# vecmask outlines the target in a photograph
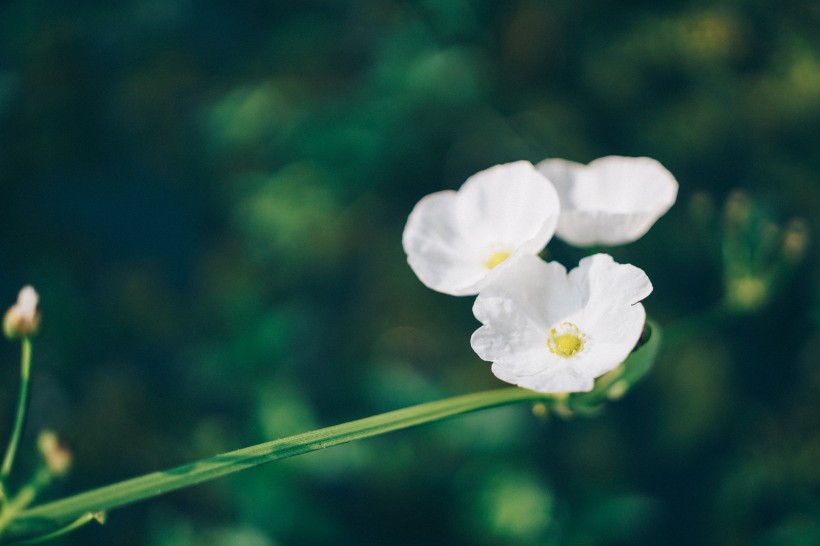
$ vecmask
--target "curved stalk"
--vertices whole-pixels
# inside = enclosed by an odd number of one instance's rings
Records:
[[[57,538],[72,532],[77,529],[93,521],[103,522],[100,513],[87,513],[77,519],[64,527],[48,534],[37,536],[33,538],[20,541],[14,542],[12,546],[37,544]]]
[[[25,337],[21,341],[21,381],[20,392],[14,426],[13,432],[6,451],[0,471],[0,485],[4,485],[11,472],[12,467],[17,450],[24,431],[30,395],[30,375],[32,348],[31,338]]]

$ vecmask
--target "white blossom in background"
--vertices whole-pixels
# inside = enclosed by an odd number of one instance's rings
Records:
[[[559,197],[552,184],[526,160],[513,163],[498,165],[471,176],[458,191],[448,190],[430,194],[418,202],[409,216],[403,235],[403,245],[411,268],[425,285],[439,292],[454,295],[474,295],[506,269],[510,268],[522,255],[535,255],[543,249],[554,234],[559,216]]]
[[[675,202],[678,190],[678,183],[672,174],[653,158],[609,156],[597,159],[586,165],[562,159],[548,159],[539,163],[536,168],[553,182],[559,194],[561,203],[561,214],[556,233],[559,238],[572,245],[583,247],[598,245],[618,245],[635,241],[646,233],[651,227]]]
[[[637,343],[645,323],[645,311],[641,302],[653,289],[645,272],[635,266],[618,264],[608,254],[597,254],[581,260],[578,267],[567,273],[563,266],[555,262],[547,263],[535,256],[523,256],[513,268],[508,268],[478,295],[473,308],[474,315],[483,325],[472,335],[471,344],[476,353],[484,360],[493,362],[492,372],[501,380],[536,391],[548,393],[583,392],[593,389],[594,379],[615,368],[626,359]]]

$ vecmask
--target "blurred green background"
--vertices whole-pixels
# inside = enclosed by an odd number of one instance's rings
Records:
[[[406,265],[400,241],[404,221],[415,202],[429,192],[457,187],[470,175],[495,163],[561,157],[584,162],[609,154],[651,156],[671,170],[682,184],[678,204],[642,240],[611,253],[646,270],[656,287],[646,309],[668,328],[720,301],[728,280],[787,269],[760,299],[744,299],[749,312],[693,329],[664,351],[650,378],[595,419],[539,420],[525,406],[501,409],[299,457],[115,511],[105,526],[90,526],[63,540],[63,544],[267,546],[298,544],[427,544],[520,545],[719,544],[804,545],[820,543],[820,311],[818,262],[809,245],[803,265],[791,267],[776,226],[801,216],[816,239],[820,192],[820,4],[796,0],[773,2],[445,1],[79,1],[9,0],[0,4],[0,293],[10,306],[24,282],[41,292],[44,323],[36,345],[30,434],[17,471],[31,470],[33,433],[48,426],[66,435],[77,454],[73,473],[44,497],[51,498],[274,438],[446,396],[502,386],[470,349],[472,299],[443,296],[424,288]],[[5,342],[0,349],[0,435],[8,437],[17,392],[18,346]],[[572,268],[582,254],[556,240],[549,254]]]

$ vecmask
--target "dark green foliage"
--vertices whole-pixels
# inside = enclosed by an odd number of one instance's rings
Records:
[[[611,253],[646,270],[655,287],[646,308],[667,330],[669,340],[649,378],[596,418],[541,422],[519,406],[318,452],[176,493],[114,513],[105,527],[90,526],[63,540],[63,544],[186,545],[351,544],[810,544],[819,536],[820,335],[816,254],[781,280],[764,307],[705,325],[684,323],[691,337],[673,339],[674,323],[710,308],[723,294],[721,207],[732,188],[745,188],[760,215],[781,225],[792,216],[804,217],[815,240],[820,206],[820,12],[812,2],[495,2],[474,1],[244,2],[10,0],[0,4],[0,292],[10,305],[22,284],[32,282],[42,295],[43,321],[35,352],[30,432],[49,426],[67,435],[78,454],[72,475],[49,493],[54,497],[276,438],[433,399],[502,386],[470,349],[472,299],[443,296],[423,288],[404,261],[400,240],[406,215],[425,193],[458,186],[468,175],[499,162],[563,157],[583,162],[608,154],[648,155],[662,162],[682,184],[678,204],[643,239]],[[17,346],[0,348],[0,437],[7,437],[15,401]],[[571,267],[582,254],[555,240],[548,253]]]

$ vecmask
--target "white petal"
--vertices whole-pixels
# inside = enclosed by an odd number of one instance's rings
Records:
[[[554,182],[560,196],[562,212],[556,232],[559,237],[569,243],[577,246],[614,245],[631,242],[643,236],[659,218],[669,210],[677,196],[678,184],[674,177],[658,161],[644,157],[608,156],[596,160],[585,166],[574,162],[556,159],[542,161],[537,168]]]
[[[460,189],[457,208],[458,222],[463,232],[469,232],[477,240],[488,245],[500,243],[508,244],[517,249],[523,247],[530,253],[536,253],[542,250],[553,234],[557,225],[560,208],[558,195],[552,184],[527,161],[519,161],[513,163],[498,165],[471,176]]]
[[[571,284],[589,287],[588,291],[589,297],[598,296],[605,297],[610,300],[623,301],[629,304],[634,304],[646,298],[652,292],[652,284],[644,271],[631,264],[622,264],[615,262],[612,256],[603,253],[599,253],[581,259],[578,267],[572,270],[569,275]]]
[[[19,291],[17,302],[17,306],[22,315],[31,320],[36,315],[39,302],[39,295],[32,286],[26,285]]]
[[[490,284],[480,292],[473,306],[473,312],[477,319],[485,324],[502,324],[512,314],[523,316],[546,332],[555,323],[579,311],[582,306],[580,294],[572,290],[564,267],[556,262],[545,262],[536,256],[522,254],[514,266],[506,269]]]
[[[494,364],[492,368],[493,373],[500,379],[537,392],[552,393],[586,392],[592,390],[595,381],[590,377],[582,376],[571,373],[568,369],[555,370],[552,374],[546,372],[541,374],[529,376],[519,376],[509,375],[506,370],[499,366]]]
[[[580,171],[586,168],[584,164],[558,158],[544,160],[536,165],[536,169],[550,180],[554,186],[558,194],[563,207],[564,203],[570,204],[569,198],[573,185],[575,179]]]
[[[577,208],[603,210],[614,213],[627,213],[644,212],[656,214],[660,218],[674,203],[678,189],[678,184],[673,175],[656,160],[645,157],[608,156],[594,160],[584,169],[579,171],[572,192],[572,199]]]
[[[639,302],[652,292],[651,282],[642,270],[629,264],[618,264],[608,255],[598,254],[582,259],[577,268],[570,272],[569,277],[574,289],[580,291],[584,302],[583,311],[578,319],[578,327],[589,336],[589,343],[583,354],[583,373],[589,373],[596,377],[614,368],[626,358],[637,343],[645,323],[645,309]]]
[[[512,313],[492,325],[486,325],[478,329],[471,337],[471,345],[480,358],[487,361],[500,361],[506,359],[512,359],[517,360],[526,354],[528,359],[543,358],[543,354],[546,350],[546,335],[542,328],[532,322],[525,316]],[[536,373],[537,371],[523,373]]]
[[[456,191],[442,191],[427,196],[417,203],[410,215],[403,234],[402,242],[411,268],[425,285],[435,290],[450,294],[460,295],[466,288],[482,279],[486,273],[486,269],[475,254],[470,241],[463,236],[458,229],[455,220]]]
[[[624,343],[628,345],[630,350],[634,347],[643,329],[646,318],[646,313],[642,304],[620,306],[593,305],[586,309],[583,321],[587,326],[585,331],[598,342],[609,343]]]
[[[553,369],[556,363],[553,355],[544,347],[539,347],[531,346],[529,350],[492,360],[494,372],[497,376],[504,375],[509,378],[514,378],[512,382],[517,384],[517,381],[522,378],[543,374],[548,370]]]
[[[587,354],[585,354],[583,359],[579,359],[576,370],[592,379],[596,378],[614,369],[620,364],[625,361],[634,348],[642,329],[637,329],[638,335],[630,339],[625,339],[621,342],[613,343],[605,343],[601,342],[591,343]]]
[[[584,258],[580,261],[578,266],[569,273],[569,280],[574,289],[580,292],[585,309],[584,314],[588,317],[593,310],[599,308],[605,311],[609,309],[616,309],[621,306],[630,306],[645,299],[652,292],[652,284],[644,271],[631,264],[619,264],[608,254],[596,254]]]
[[[675,201],[678,189],[677,181],[661,164],[651,158],[634,158],[611,156],[594,160],[584,169],[577,172],[569,199],[572,204],[566,207],[570,210],[585,211],[597,213],[591,223],[594,239],[585,238],[584,245],[598,244],[615,245],[631,242],[643,236],[660,217],[667,212]],[[588,217],[561,222],[560,230],[562,239],[573,244],[580,244],[581,232],[576,232],[579,221],[589,221]],[[587,226],[584,231],[591,231]]]
[[[580,210],[569,210],[561,214],[556,235],[569,244],[580,247],[587,247],[595,245],[615,246],[632,242],[643,236],[654,224],[659,216],[652,213],[612,213],[598,210],[594,211]]]

